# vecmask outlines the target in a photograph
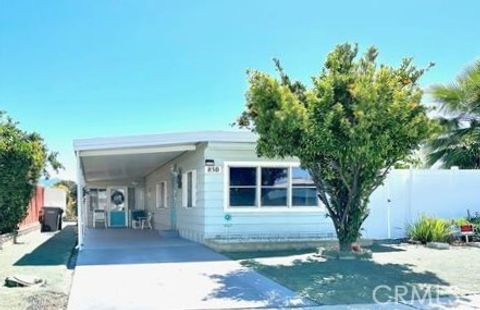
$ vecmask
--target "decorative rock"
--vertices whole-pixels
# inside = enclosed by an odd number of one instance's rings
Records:
[[[422,242],[415,240],[410,239],[406,241],[408,242],[406,243],[417,245],[421,245],[422,243]]]
[[[430,242],[425,245],[429,248],[436,249],[444,250],[447,249],[451,248],[449,247],[451,246],[447,243],[439,242]]]
[[[353,243],[351,247],[352,251],[357,252],[361,252],[362,248],[361,250],[361,245],[358,243]]]
[[[45,281],[39,278],[33,276],[23,275],[16,275],[18,276],[7,277],[5,280],[5,286],[10,287],[24,287],[35,286],[44,284]]]
[[[470,242],[468,243],[465,244],[472,247],[480,248],[480,242]]]

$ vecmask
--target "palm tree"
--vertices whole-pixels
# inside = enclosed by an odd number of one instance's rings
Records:
[[[436,102],[440,103],[440,110],[444,116],[439,118],[440,123],[444,131],[429,144],[428,164],[431,165],[438,163],[443,167],[448,168],[455,166],[466,169],[480,169],[480,59],[462,72],[455,81],[447,85],[435,85],[432,89],[432,95]]]

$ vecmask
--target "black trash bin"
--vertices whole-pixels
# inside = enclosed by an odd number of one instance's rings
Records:
[[[41,228],[41,232],[55,231],[63,229],[62,228],[62,219],[63,209],[59,207],[43,207],[43,211],[41,216],[40,218]]]

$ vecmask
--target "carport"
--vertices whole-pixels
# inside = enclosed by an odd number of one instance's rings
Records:
[[[107,138],[83,139],[74,141],[74,146],[77,163],[79,236],[80,249],[84,246],[86,241],[92,241],[92,237],[86,239],[86,234],[94,227],[93,222],[99,222],[95,218],[95,212],[105,213],[105,220],[100,223],[105,226],[126,229],[131,228],[131,211],[135,209],[145,209],[145,192],[144,179],[147,174],[175,158],[185,153],[196,149],[197,138],[186,135],[182,136],[165,134],[159,135]],[[119,198],[120,203],[116,204],[115,198]]]

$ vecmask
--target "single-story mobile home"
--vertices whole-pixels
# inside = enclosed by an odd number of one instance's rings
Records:
[[[109,242],[109,236],[139,235],[135,229],[151,228],[163,237],[177,235],[219,249],[238,250],[255,248],[317,246],[319,242],[335,239],[335,231],[326,210],[316,197],[316,189],[307,171],[300,168],[298,159],[271,159],[258,157],[256,153],[256,136],[250,132],[240,131],[234,132],[210,131],[74,140],[74,148],[77,159],[79,234],[79,246],[104,238]],[[383,184],[370,197],[370,213],[362,228],[362,237],[368,239],[393,239],[406,237],[407,226],[423,214],[446,218],[464,218],[468,209],[472,212],[479,211],[480,192],[475,188],[480,180],[479,170],[439,169],[393,169]],[[123,231],[116,234],[113,230],[119,228]],[[102,233],[106,227],[109,233]]]
[[[79,244],[82,245],[85,232],[92,229],[135,228],[135,211],[144,210],[142,214],[151,217],[146,219],[159,234],[177,233],[184,238],[207,244],[248,240],[282,240],[331,239],[335,237],[333,226],[326,216],[326,211],[317,198],[315,187],[309,174],[299,166],[299,161],[295,158],[279,160],[258,157],[256,153],[256,136],[250,132],[210,131],[107,138],[81,139],[73,141],[77,160],[79,195]]]

